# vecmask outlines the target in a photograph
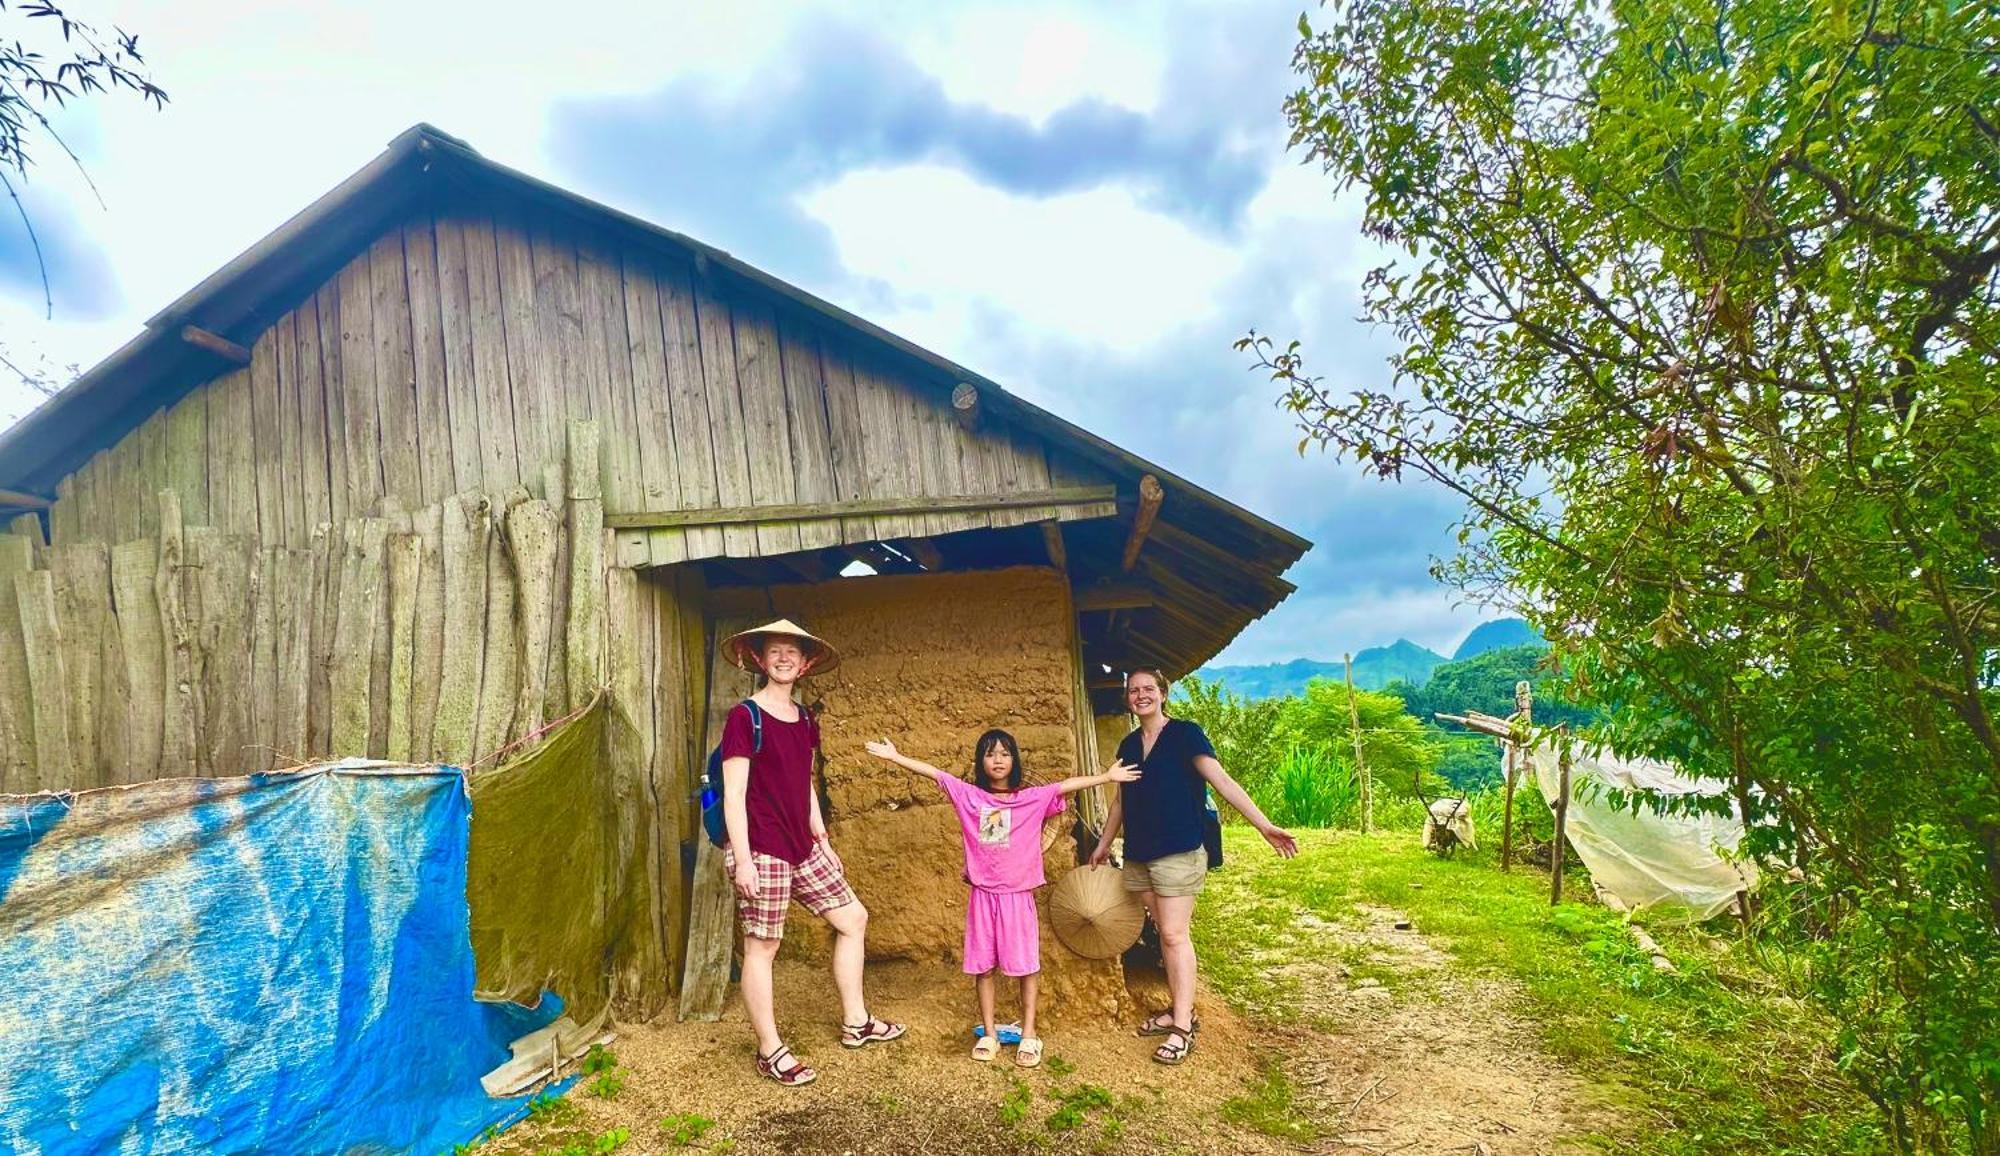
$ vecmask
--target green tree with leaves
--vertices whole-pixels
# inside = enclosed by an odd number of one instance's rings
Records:
[[[1300,695],[1283,700],[1277,731],[1286,748],[1322,753],[1352,772],[1356,715],[1362,755],[1378,791],[1414,798],[1419,776],[1433,773],[1444,747],[1439,735],[1405,711],[1402,700],[1390,693],[1358,690],[1330,680],[1314,679]]]
[[[1843,1026],[1840,1064],[1879,1106],[1900,1149],[2000,1151],[2000,625],[2000,54],[2000,7],[1910,0],[1471,4],[1458,0],[1340,0],[1302,30],[1289,113],[1296,145],[1364,199],[1364,230],[1394,255],[1366,279],[1366,312],[1400,337],[1392,381],[1346,393],[1309,374],[1301,348],[1245,338],[1311,437],[1386,477],[1423,476],[1466,498],[1465,549],[1440,574],[1530,618],[1553,642],[1574,684],[1611,710],[1606,730],[1622,744],[1727,779],[1754,824],[1752,848],[1802,864],[1820,946],[1812,988]]]
[[[1219,761],[1255,797],[1258,785],[1272,776],[1285,751],[1277,726],[1284,699],[1247,699],[1228,690],[1224,684],[1190,675],[1174,683],[1170,714],[1199,723],[1215,747]]]

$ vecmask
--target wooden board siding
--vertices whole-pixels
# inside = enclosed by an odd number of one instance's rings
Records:
[[[948,414],[949,383],[915,382],[819,320],[721,286],[663,254],[619,250],[596,236],[503,210],[497,217],[417,216],[387,232],[251,343],[252,363],[193,390],[61,483],[51,517],[57,546],[82,539],[115,544],[158,534],[158,491],[176,490],[186,524],[303,550],[317,526],[438,506],[455,493],[501,494],[517,485],[554,504],[568,421],[595,420],[602,435],[600,487],[605,514],[887,498],[919,499],[1046,488],[1054,477],[1043,444],[992,422],[968,434]],[[613,564],[658,565],[718,556],[752,556],[1043,520],[1059,513],[1033,508],[989,513],[944,512],[664,529],[619,535],[609,547]]]

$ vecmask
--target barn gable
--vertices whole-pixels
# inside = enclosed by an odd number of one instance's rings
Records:
[[[46,511],[53,541],[138,539],[157,531],[157,490],[177,490],[188,522],[303,546],[318,523],[434,504],[453,493],[519,487],[551,497],[567,420],[590,419],[600,428],[603,504],[619,564],[638,567],[714,558],[721,582],[811,578],[856,552],[878,569],[936,560],[930,542],[972,530],[1067,522],[1043,548],[1067,556],[1091,611],[1085,645],[1098,665],[1192,669],[1293,589],[1279,576],[1309,545],[1302,539],[1007,393],[997,385],[714,249],[492,163],[455,138],[421,125],[401,135],[376,160],[149,321],[145,332],[0,438],[0,490],[53,500]],[[1165,488],[1141,554],[1126,558],[1144,478]],[[991,543],[961,555],[986,564],[1027,561],[1025,556],[988,557]]]

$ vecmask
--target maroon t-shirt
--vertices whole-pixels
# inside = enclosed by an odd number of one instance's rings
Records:
[[[751,760],[746,802],[751,850],[799,865],[812,852],[811,823],[813,755],[817,740],[816,728],[802,708],[796,722],[786,722],[762,709],[762,750],[753,754],[753,730],[748,708],[740,702],[728,714],[720,746],[723,759],[743,757]]]

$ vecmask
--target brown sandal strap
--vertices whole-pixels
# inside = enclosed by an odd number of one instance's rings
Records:
[[[766,1076],[783,1085],[792,1086],[808,1082],[816,1076],[815,1072],[791,1053],[788,1045],[782,1045],[768,1056],[759,1053],[756,1058],[758,1069]],[[779,1063],[788,1058],[792,1066],[780,1070]]]
[[[1177,1065],[1188,1057],[1194,1049],[1195,1044],[1194,1035],[1195,1029],[1191,1027],[1186,1029],[1175,1026],[1166,1033],[1167,1039],[1155,1049],[1152,1057],[1156,1062],[1168,1065]]]
[[[865,1022],[856,1025],[842,1024],[843,1042],[865,1043],[872,1041],[884,1041],[897,1038],[903,1034],[905,1026],[871,1016]]]

